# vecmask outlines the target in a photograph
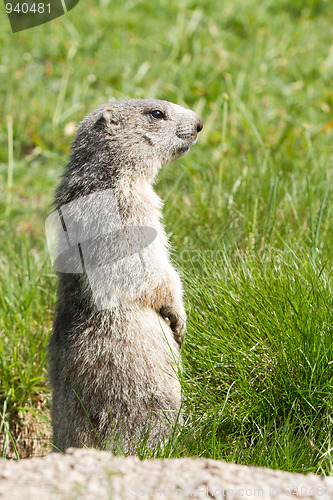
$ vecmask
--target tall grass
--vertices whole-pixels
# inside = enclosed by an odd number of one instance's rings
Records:
[[[231,258],[224,250],[218,252],[213,261],[202,253],[195,272],[191,269],[186,276],[188,295],[191,305],[190,323],[185,348],[185,389],[188,409],[195,439],[196,453],[206,456],[302,472],[330,473],[332,465],[330,436],[332,432],[332,358],[333,354],[332,335],[333,318],[332,311],[332,278],[330,269],[319,267],[300,250],[296,253],[287,248],[282,252],[270,248],[262,255],[238,252]]]

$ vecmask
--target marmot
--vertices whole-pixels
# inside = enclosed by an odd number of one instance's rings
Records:
[[[55,195],[55,208],[63,214],[62,223],[67,238],[71,236],[64,221],[66,209],[81,203],[78,214],[73,209],[71,215],[81,236],[76,235],[77,249],[83,233],[96,224],[101,228],[109,223],[109,214],[116,204],[118,218],[123,228],[104,228],[104,238],[92,237],[88,243],[90,257],[98,245],[103,249],[95,260],[103,256],[112,261],[112,272],[100,263],[94,265],[99,272],[93,284],[88,278],[86,269],[58,272],[58,287],[56,315],[49,345],[49,374],[53,392],[51,411],[54,447],[62,451],[69,447],[115,447],[116,439],[126,454],[135,453],[137,443],[146,438],[146,445],[153,447],[161,443],[169,436],[171,428],[179,417],[181,402],[181,388],[177,373],[179,357],[179,344],[184,333],[186,317],[182,299],[182,286],[179,276],[169,261],[167,237],[161,223],[162,202],[152,188],[153,180],[161,167],[182,155],[194,144],[203,126],[202,119],[194,112],[172,103],[155,99],[134,99],[104,104],[82,120],[73,143],[71,158]],[[124,246],[116,247],[119,239],[133,245],[133,249],[121,256]],[[116,301],[109,300],[116,286]],[[121,275],[127,273],[134,288]],[[137,242],[135,229],[143,232]],[[95,294],[99,291],[101,299],[98,306]],[[113,207],[101,210],[101,206],[109,205]],[[127,229],[133,229],[128,239]],[[108,253],[113,248],[111,258]]]

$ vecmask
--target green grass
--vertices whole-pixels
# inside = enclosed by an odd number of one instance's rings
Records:
[[[45,349],[55,301],[55,278],[47,258],[43,224],[50,210],[53,190],[66,163],[71,139],[70,126],[99,104],[114,99],[155,96],[183,104],[203,115],[205,125],[198,142],[189,154],[161,171],[156,189],[165,201],[165,222],[174,247],[174,261],[183,272],[189,321],[186,341],[183,348],[184,368],[183,390],[187,425],[164,452],[166,456],[204,456],[294,471],[332,474],[332,374],[333,287],[332,266],[333,240],[332,224],[333,56],[331,45],[332,2],[321,0],[292,1],[280,0],[225,1],[218,5],[211,0],[101,1],[80,2],[69,14],[43,26],[13,35],[1,4],[0,29],[0,115],[0,352],[0,433],[5,434],[4,456],[8,451],[11,438],[18,444],[28,414],[47,418],[49,395]],[[140,456],[150,456],[143,446]],[[37,427],[29,423],[32,436]]]
[[[221,250],[214,261],[201,258],[197,278],[191,272],[188,277],[189,300],[194,306],[190,315],[190,329],[185,348],[187,390],[191,417],[200,454],[217,458],[224,457],[243,464],[252,463],[301,472],[330,472],[332,463],[330,455],[325,453],[331,448],[332,422],[332,405],[333,349],[331,334],[333,325],[331,275],[316,266],[310,258],[300,252],[298,256],[286,247],[282,252],[270,249],[262,256],[241,252],[231,257]]]

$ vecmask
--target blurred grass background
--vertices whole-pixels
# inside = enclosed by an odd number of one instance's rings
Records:
[[[44,222],[49,213],[54,189],[66,163],[76,124],[97,105],[114,99],[156,97],[173,101],[192,109],[203,116],[205,126],[195,147],[184,157],[161,171],[156,189],[165,201],[165,223],[174,248],[174,260],[183,274],[189,320],[187,338],[183,349],[185,410],[188,424],[168,454],[205,456],[302,472],[332,473],[332,251],[333,25],[333,3],[325,0],[232,0],[217,4],[211,0],[159,0],[150,3],[145,0],[85,0],[66,15],[45,25],[12,35],[3,4],[0,8],[0,309],[0,430],[3,456],[13,454],[24,456],[41,450],[32,439],[48,439],[49,394],[45,348],[54,310],[56,281],[45,247]]]

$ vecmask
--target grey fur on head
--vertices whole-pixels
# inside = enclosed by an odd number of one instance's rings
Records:
[[[196,113],[169,102],[153,99],[135,99],[102,105],[85,118],[79,126],[73,144],[71,158],[56,193],[55,205],[58,209],[84,197],[101,192],[115,200],[122,227],[150,228],[155,237],[139,255],[145,267],[139,272],[139,257],[128,252],[128,256],[112,268],[112,276],[99,271],[98,283],[93,286],[86,273],[76,274],[65,272],[58,273],[58,297],[55,322],[49,345],[50,380],[53,387],[52,412],[53,440],[56,448],[63,450],[71,446],[98,446],[97,434],[102,445],[113,447],[115,434],[126,453],[134,453],[137,442],[147,434],[147,446],[156,446],[169,436],[170,429],[179,416],[181,401],[181,388],[177,375],[179,367],[179,345],[185,330],[186,315],[183,307],[181,280],[169,260],[167,238],[161,222],[161,201],[152,188],[153,180],[161,166],[184,154],[196,140],[202,126],[202,120]],[[135,294],[102,310],[97,307],[92,290],[108,295],[114,283],[122,282],[126,272],[135,284]],[[111,244],[117,246],[117,234],[112,240],[104,240],[103,256]],[[105,210],[99,219],[99,227],[110,223]],[[78,221],[84,226],[88,219],[83,210]],[[76,211],[71,217],[78,217]]]

